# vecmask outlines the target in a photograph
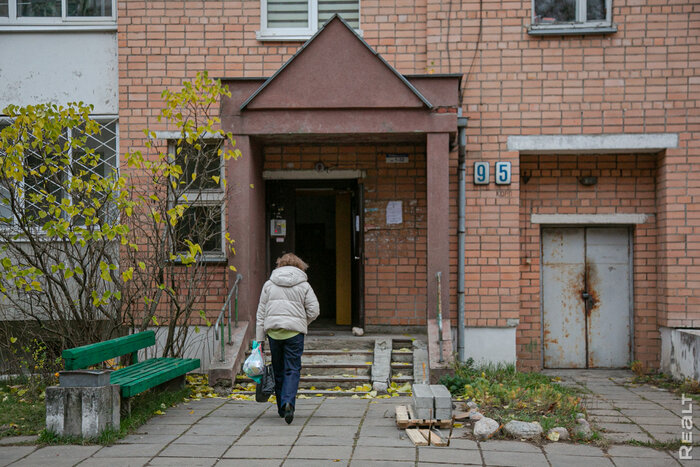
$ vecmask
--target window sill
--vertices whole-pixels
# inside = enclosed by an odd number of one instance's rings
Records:
[[[602,35],[616,33],[617,29],[616,25],[606,26],[582,26],[558,25],[538,26],[532,25],[528,27],[528,35],[535,36],[551,36],[574,35]]]
[[[317,33],[318,31],[312,33],[294,34],[281,33],[277,34],[267,31],[266,32],[260,31],[256,31],[256,39],[263,42],[270,41],[290,41],[305,42]],[[361,37],[363,37],[363,31],[355,28],[355,32]]]
[[[201,263],[206,263],[210,265],[220,265],[225,266],[228,262],[226,258],[223,253],[219,254],[220,253],[205,253],[203,257],[199,258],[197,261]],[[175,264],[182,264],[182,261],[178,258],[171,261]]]
[[[58,32],[62,33],[77,32],[117,32],[117,23],[108,23],[106,24],[44,24],[38,25],[16,24],[0,24],[0,34],[5,33],[9,33]]]

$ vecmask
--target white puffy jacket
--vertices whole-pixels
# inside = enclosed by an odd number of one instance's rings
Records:
[[[264,341],[268,329],[282,329],[300,332],[306,335],[308,328],[308,324],[319,316],[319,304],[316,296],[308,281],[306,273],[294,266],[284,266],[274,270],[270,278],[263,286],[256,316],[256,341]]]

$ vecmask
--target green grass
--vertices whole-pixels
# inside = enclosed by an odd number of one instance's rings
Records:
[[[672,391],[679,396],[684,395],[688,398],[692,398],[696,400],[700,400],[700,382],[691,379],[679,380],[663,373],[658,372],[645,374],[639,371],[632,380],[633,384],[649,384]]]
[[[35,435],[45,427],[45,407],[43,399],[43,391],[38,393],[28,390],[25,385],[0,383],[0,438],[12,436],[29,435]]]
[[[442,376],[440,382],[449,389],[453,396],[471,400],[478,404],[481,413],[503,424],[512,420],[529,421],[539,421],[545,433],[551,428],[561,426],[570,430],[574,427],[577,413],[585,412],[581,402],[580,394],[576,390],[557,384],[554,378],[536,372],[518,372],[513,365],[476,367],[470,362],[456,364],[454,375]]]

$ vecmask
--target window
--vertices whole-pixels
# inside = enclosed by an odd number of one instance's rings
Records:
[[[12,186],[6,186],[12,181],[5,179],[0,179],[0,213],[1,223],[7,225],[13,221],[9,202],[13,201],[24,210],[27,220],[31,223],[41,224],[42,220],[39,213],[48,210],[52,203],[59,204],[67,196],[64,187],[68,177],[82,177],[89,178],[92,173],[104,178],[117,168],[117,118],[109,118],[95,117],[92,119],[100,125],[100,132],[87,137],[85,145],[94,150],[94,154],[99,156],[99,160],[95,159],[93,164],[84,157],[84,152],[77,149],[69,150],[70,162],[70,173],[59,172],[53,173],[46,171],[42,173],[33,169],[39,167],[50,149],[46,151],[26,145],[24,155],[26,174],[19,190]],[[62,138],[70,139],[83,136],[80,128],[67,129]],[[0,120],[0,131],[11,123],[6,120]],[[73,198],[74,204],[79,201]]]
[[[50,26],[61,25],[86,26],[109,25],[116,26],[116,0],[0,0],[0,26]]]
[[[175,251],[180,252],[188,250],[187,241],[201,245],[205,260],[220,261],[225,260],[223,247],[224,225],[224,207],[225,195],[223,187],[224,174],[221,151],[222,140],[208,140],[200,143],[190,144],[183,142],[178,146],[176,141],[171,141],[171,152],[175,154],[175,161],[184,171],[177,181],[175,191],[175,198],[179,204],[183,204],[187,206],[175,229]]]
[[[340,15],[350,26],[359,31],[359,0],[261,0],[261,29],[258,33],[258,39],[289,40],[305,40],[315,33],[322,25],[336,13]]]
[[[611,0],[532,0],[532,23],[529,30],[529,34],[578,34],[615,32],[616,28],[612,27],[611,18]]]

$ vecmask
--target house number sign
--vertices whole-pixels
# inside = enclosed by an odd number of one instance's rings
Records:
[[[488,185],[490,182],[490,167],[489,162],[482,161],[474,162],[474,185]],[[495,162],[495,183],[499,185],[507,185],[511,184],[511,162]]]

